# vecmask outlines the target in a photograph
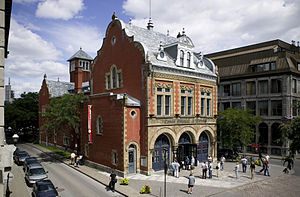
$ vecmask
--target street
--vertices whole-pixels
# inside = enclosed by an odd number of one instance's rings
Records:
[[[111,196],[123,196],[119,194],[111,192],[106,190],[105,186],[75,170],[60,162],[55,160],[47,155],[36,149],[27,145],[21,144],[17,146],[22,150],[24,150],[30,154],[30,156],[38,158],[45,169],[48,173],[48,177],[58,189],[59,195],[63,197],[82,197]],[[18,185],[14,184],[10,187],[13,192],[12,195],[17,197],[20,192],[13,190],[18,190],[24,186],[20,187],[20,184],[24,184],[27,188],[28,195],[21,195],[24,196],[31,196],[32,189],[26,186],[24,178],[24,173],[21,166],[14,166],[18,168],[14,171],[18,172],[17,176],[15,175],[13,182],[18,181]],[[20,177],[21,174],[23,177]],[[22,181],[18,180],[21,179]]]

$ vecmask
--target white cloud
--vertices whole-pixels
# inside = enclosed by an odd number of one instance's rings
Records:
[[[300,1],[296,0],[267,0],[261,1],[251,0],[247,1],[239,0],[213,0],[207,1],[201,0],[191,0],[187,1],[177,0],[152,0],[152,17],[154,24],[154,30],[165,33],[169,30],[172,36],[176,36],[179,31],[184,27],[187,35],[191,37],[197,49],[205,52],[204,53],[219,51],[234,46],[242,46],[250,44],[275,39],[282,39],[288,42],[292,39],[299,39],[299,27],[300,25],[298,21],[300,17]],[[125,13],[134,17],[133,24],[144,27],[146,27],[149,10],[149,0],[126,0],[123,5]]]
[[[12,2],[17,3],[30,3],[38,1],[39,0],[15,0]]]
[[[39,17],[44,18],[61,19],[68,20],[72,18],[81,11],[84,7],[83,0],[45,0],[41,2],[39,2],[36,12],[36,16]]]

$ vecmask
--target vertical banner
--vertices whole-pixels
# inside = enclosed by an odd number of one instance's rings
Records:
[[[91,115],[92,111],[91,113],[92,107],[92,105],[88,105],[88,142],[91,143],[92,143],[92,139],[91,132],[92,134],[91,123]]]

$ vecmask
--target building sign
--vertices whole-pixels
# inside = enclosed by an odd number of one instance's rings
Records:
[[[92,134],[91,123],[91,113],[92,105],[88,105],[88,142],[91,143],[92,143],[92,139],[91,132]]]

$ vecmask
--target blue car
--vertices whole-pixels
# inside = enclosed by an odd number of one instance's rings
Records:
[[[49,180],[40,180],[42,181],[38,181],[34,184],[32,194],[33,197],[55,197],[59,196],[57,191],[57,187],[54,187],[53,183]]]

